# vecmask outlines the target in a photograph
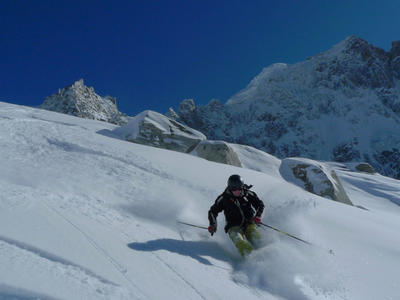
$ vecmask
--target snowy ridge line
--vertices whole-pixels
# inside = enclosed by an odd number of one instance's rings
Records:
[[[154,168],[149,161],[146,161],[140,165],[137,163],[143,161],[136,156],[135,155],[135,160],[131,160],[115,156],[111,154],[101,151],[86,148],[76,144],[55,139],[51,139],[47,138],[48,143],[63,150],[67,152],[73,152],[86,154],[98,156],[108,158],[136,168],[142,172],[151,174],[174,182],[180,180],[181,184],[182,184],[190,188],[192,188],[196,186],[192,183],[190,181],[178,178],[162,170]],[[169,149],[165,151],[170,151]],[[148,165],[144,164],[147,163]]]
[[[57,209],[49,205],[44,201],[45,206],[54,212],[58,215],[78,231],[85,237],[90,244],[110,262],[113,266],[127,281],[134,289],[135,291],[140,293],[140,297],[137,299],[146,299],[145,293],[127,276],[127,269],[124,267],[113,258],[106,250],[96,243],[97,242],[93,239],[78,226],[71,221],[66,217],[60,213]]]
[[[118,157],[108,153],[83,147],[78,144],[68,142],[55,139],[51,139],[47,138],[48,143],[63,150],[63,151],[70,152],[80,153],[98,156],[108,158],[122,163],[123,164],[131,166],[145,173],[149,173],[156,176],[175,182],[179,180],[182,184],[190,188],[194,188],[196,186],[189,181],[175,176],[170,174],[163,170],[157,169],[152,166],[150,161],[143,161],[143,157],[139,159],[139,157],[135,155],[132,160],[126,159],[127,158]],[[142,165],[137,164],[141,161]],[[169,149],[164,151],[170,151]],[[129,154],[132,155],[132,153]]]
[[[63,125],[71,127],[75,127],[80,128],[85,130],[89,130],[85,127],[80,125],[74,124],[69,123],[60,121],[52,120],[47,119],[47,120],[40,117],[40,115],[38,115],[32,114],[30,117],[35,120],[40,121],[47,123],[54,124]]]
[[[59,263],[66,266],[71,266],[77,268],[89,276],[97,279],[101,282],[105,284],[112,285],[117,287],[118,285],[94,273],[94,272],[74,263],[43,250],[28,244],[9,238],[0,235],[0,241],[13,246],[29,252],[35,255],[55,263]]]
[[[103,151],[99,151],[83,147],[77,144],[67,142],[54,139],[47,139],[48,143],[63,150],[67,152],[71,152],[87,154],[94,155],[111,159],[118,161],[124,164],[132,166],[144,172],[153,174],[154,175],[173,180],[175,179],[167,173],[151,167],[152,166],[143,166],[132,163],[130,160],[114,156]],[[139,160],[134,160],[137,161]]]

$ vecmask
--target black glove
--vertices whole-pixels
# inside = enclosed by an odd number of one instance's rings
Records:
[[[211,236],[213,236],[213,234],[217,231],[217,227],[214,225],[210,225],[208,228],[209,233],[210,231]]]

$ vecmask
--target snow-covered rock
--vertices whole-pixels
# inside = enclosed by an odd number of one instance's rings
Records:
[[[283,178],[303,188],[307,191],[317,195],[343,203],[353,205],[345,191],[336,173],[329,165],[324,163],[302,158],[286,158],[288,159],[283,159],[280,167],[280,171]]]
[[[376,170],[369,164],[364,162],[360,163],[346,163],[345,166],[346,167],[350,170],[354,172],[361,172],[371,174],[376,174]]]
[[[212,161],[240,167],[266,173],[272,173],[280,177],[279,169],[281,162],[281,160],[265,152],[250,146],[237,144],[228,143],[224,141],[216,141],[204,140],[198,144],[194,150],[189,154],[196,156]]]
[[[238,92],[224,104],[215,100],[204,106],[196,106],[192,99],[183,101],[177,112],[170,111],[171,116],[175,115],[176,120],[202,132],[211,140],[224,140],[231,143],[244,144],[263,150],[280,158],[300,156],[318,160],[345,162],[355,162],[364,161],[372,165],[378,172],[396,178],[400,178],[400,99],[400,41],[394,42],[390,51],[384,51],[355,36],[350,36],[329,50],[314,56],[303,62],[291,65],[280,63],[269,66],[253,79],[246,88]]]
[[[230,165],[240,167],[242,167],[242,165],[237,154],[229,144],[223,141],[210,141],[206,140],[199,143],[196,147],[191,153],[196,156],[212,161]]]
[[[184,125],[161,114],[150,110],[146,110],[134,117],[125,125],[119,128],[114,129],[114,133],[125,140],[141,144],[153,146],[161,148],[183,152],[191,151],[197,144],[206,139],[205,135]]]
[[[276,176],[280,176],[279,170],[281,162],[281,160],[263,151],[257,149],[253,147],[245,145],[235,144],[229,143],[229,147],[235,152],[239,159],[241,166],[245,168],[269,174],[275,174]]]
[[[59,89],[58,93],[47,97],[46,98],[40,107],[44,109],[89,119],[99,120],[119,125],[126,124],[128,120],[127,116],[118,111],[116,103],[116,98],[109,96],[102,97],[95,93],[94,87],[87,87],[84,83],[83,79],[77,81],[73,84],[62,89]]]

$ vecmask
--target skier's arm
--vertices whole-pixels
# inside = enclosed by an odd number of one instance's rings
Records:
[[[252,205],[256,210],[255,216],[257,217],[261,217],[264,211],[265,206],[262,200],[260,200],[256,193],[252,191],[248,191],[248,194],[250,202]]]
[[[222,212],[223,208],[223,197],[221,196],[217,198],[215,202],[211,207],[208,213],[208,217],[210,224],[211,225],[216,227],[217,225],[217,217],[220,212]]]

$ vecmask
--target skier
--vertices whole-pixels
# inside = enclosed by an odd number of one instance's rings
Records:
[[[259,246],[261,238],[256,225],[261,223],[261,219],[264,208],[264,203],[258,197],[255,192],[250,190],[251,186],[245,185],[240,175],[230,175],[227,183],[227,187],[223,193],[219,196],[211,207],[208,213],[208,218],[210,223],[208,230],[212,236],[217,230],[217,217],[220,212],[224,211],[226,222],[225,231],[233,242],[243,257],[249,254],[255,248]]]

